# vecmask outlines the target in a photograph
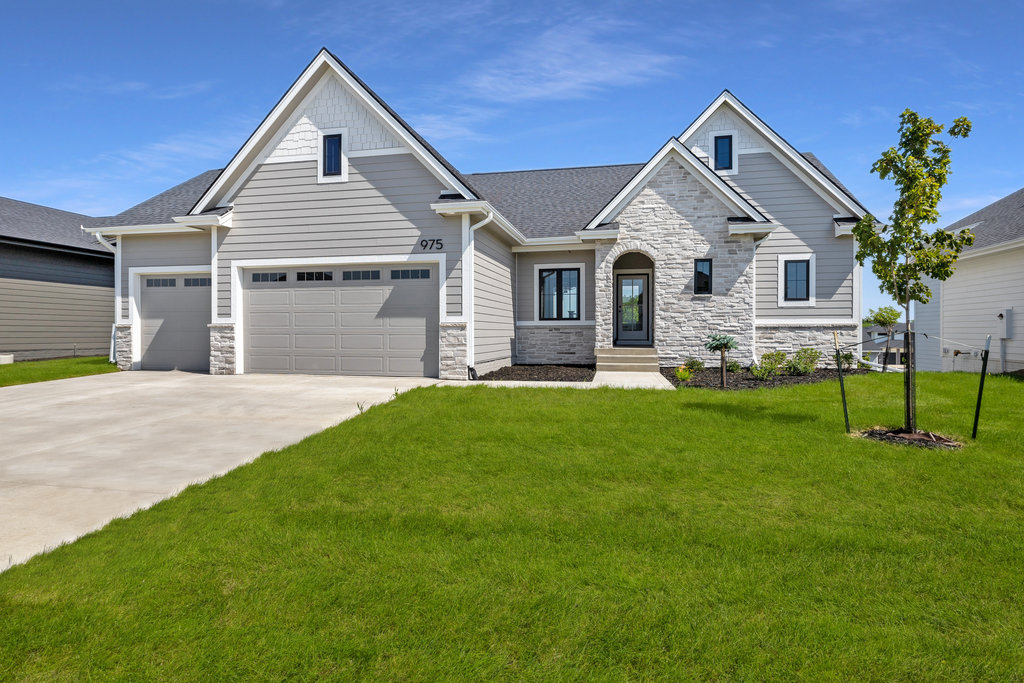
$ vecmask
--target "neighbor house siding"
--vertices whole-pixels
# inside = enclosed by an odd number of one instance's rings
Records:
[[[989,364],[989,372],[1001,372],[1002,359],[997,316],[1007,308],[1014,307],[1012,338],[1005,341],[1006,371],[1024,370],[1024,247],[1006,252],[959,260],[953,276],[942,285],[942,334],[947,340],[942,342],[943,350],[949,349],[949,353],[942,353],[943,370],[980,372],[981,360],[970,355],[971,347],[983,347],[987,335],[992,334],[992,347]],[[957,350],[964,352],[954,358],[953,352]]]
[[[595,295],[594,278],[594,249],[589,249],[543,252],[521,252],[516,254],[517,285],[516,290],[516,321],[536,321],[538,293],[535,270],[535,265],[585,263],[585,270],[583,295],[584,301],[583,316],[586,321],[594,321],[594,299]],[[557,322],[548,323],[557,326]]]
[[[138,267],[185,266],[210,266],[210,237],[208,233],[198,233],[155,235],[134,235],[121,237],[122,311],[123,317],[128,318],[130,285],[129,276],[129,269]]]
[[[926,281],[932,292],[932,299],[926,304],[914,303],[914,329],[918,333],[915,339],[917,368],[923,371],[942,371],[942,361],[941,352],[942,344],[940,339],[941,333],[941,297],[942,283],[930,280]]]
[[[0,244],[0,353],[14,353],[16,360],[77,355],[104,355],[108,352],[113,318],[113,260],[100,255],[90,256],[4,244]]]
[[[513,277],[514,257],[509,246],[487,227],[477,231],[474,237],[474,366],[480,374],[512,364],[515,341],[513,294]]]
[[[771,152],[741,154],[738,173],[733,176],[738,185],[775,218],[781,225],[758,247],[756,259],[756,303],[758,320],[812,318],[838,318],[851,319],[856,317],[854,289],[854,250],[852,237],[835,237],[834,209],[787,168]],[[814,252],[816,264],[816,304],[812,306],[778,306],[779,277],[778,255]]]
[[[235,196],[232,226],[219,242],[219,316],[230,316],[230,267],[235,259],[341,258],[441,253],[420,248],[421,239],[442,239],[447,262],[447,314],[461,316],[461,226],[457,220],[439,217],[430,207],[444,186],[410,153],[350,158],[348,182],[318,184],[315,160],[261,165]]]

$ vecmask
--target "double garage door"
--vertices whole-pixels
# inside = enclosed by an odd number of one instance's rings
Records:
[[[244,366],[246,372],[416,376],[438,376],[439,283],[436,265],[390,265],[287,268],[247,270],[244,275]]]

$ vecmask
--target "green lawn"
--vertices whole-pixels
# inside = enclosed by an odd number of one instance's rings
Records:
[[[107,361],[106,357],[99,356],[33,361],[24,361],[11,364],[0,365],[0,387],[7,386],[113,372],[117,371],[117,367]]]
[[[199,487],[0,575],[0,680],[158,679],[620,680],[627,679],[1019,679],[1024,668],[1024,475],[1020,423],[1024,383],[991,378],[979,439],[957,453],[890,446],[844,435],[836,383],[749,392],[451,388],[421,389]],[[919,384],[921,427],[969,437],[976,375],[922,375]],[[848,384],[854,424],[862,428],[900,420],[900,375],[852,377]]]

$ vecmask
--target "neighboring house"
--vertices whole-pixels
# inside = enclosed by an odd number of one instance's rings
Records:
[[[0,353],[13,354],[16,360],[22,360],[82,355],[105,355],[109,353],[112,329],[114,294],[114,255],[80,228],[90,217],[0,197]]]
[[[884,363],[888,332],[884,327],[876,325],[863,327],[862,353],[869,355],[870,360],[880,363]],[[889,354],[888,363],[892,365],[902,365],[904,361],[903,357],[904,335],[906,327],[906,323],[897,323],[893,329],[893,336],[889,342]]]
[[[849,344],[860,340],[860,270],[855,261],[851,226],[866,211],[813,155],[799,153],[726,90],[680,136],[671,138],[644,164],[462,175],[331,53],[322,50],[224,169],[205,173],[120,215],[91,221],[89,231],[117,244],[116,355],[121,368],[178,368],[220,374],[250,372],[422,375],[459,379],[514,363],[598,363],[599,367],[638,358],[648,365],[674,365],[693,355],[718,360],[702,348],[710,333],[731,333],[740,344],[733,356],[748,363],[764,351],[812,346],[831,350],[833,329]]]
[[[973,230],[975,243],[962,252],[953,275],[944,282],[930,282],[933,298],[928,304],[915,304],[916,331],[927,333],[932,339],[918,338],[918,366],[920,370],[981,372],[981,351],[987,335],[992,335],[988,372],[1011,372],[1024,369],[1024,322],[1015,318],[1024,315],[1024,187],[945,228],[950,231]]]

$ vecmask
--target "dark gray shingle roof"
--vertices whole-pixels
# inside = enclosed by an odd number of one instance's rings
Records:
[[[11,199],[0,197],[0,237],[31,241],[102,252],[106,254],[111,254],[96,241],[94,237],[82,231],[80,227],[92,219],[88,216]]]
[[[217,177],[223,169],[213,169],[200,174],[114,216],[95,218],[85,225],[95,227],[112,227],[134,225],[165,224],[172,222],[172,218],[186,215]],[[224,212],[227,208],[220,208],[208,213]]]
[[[583,229],[618,192],[643,168],[644,164],[565,168],[472,174],[467,176],[477,190],[506,218],[528,238],[567,236]]]
[[[812,153],[808,152],[799,153],[813,166],[834,184],[856,204],[864,209],[863,205],[843,183],[839,181],[837,177],[825,166],[825,164]]]
[[[970,226],[975,236],[974,245],[968,250],[986,247],[1024,238],[1024,187],[971,214],[947,227],[946,230],[955,230]]]

